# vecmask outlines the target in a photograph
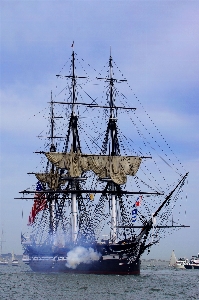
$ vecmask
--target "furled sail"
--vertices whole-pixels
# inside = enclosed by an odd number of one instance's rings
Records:
[[[96,155],[90,155],[79,153],[70,152],[70,153],[47,152],[45,154],[49,161],[54,164],[57,168],[68,169],[68,176],[73,177],[77,177],[81,176],[82,172],[91,170],[97,175],[101,178],[109,177],[117,184],[125,184],[127,179],[127,175],[131,175],[131,176],[135,175],[141,163],[141,158],[137,156],[118,156]]]
[[[61,177],[60,179],[60,176],[58,172],[53,173],[51,172],[49,173],[36,173],[35,175],[38,180],[44,183],[47,183],[48,187],[51,189],[55,190],[60,187],[60,185],[65,183],[65,181],[60,181]]]

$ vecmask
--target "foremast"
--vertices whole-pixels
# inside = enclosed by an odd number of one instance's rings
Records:
[[[117,128],[116,123],[117,121],[115,112],[114,103],[113,90],[114,86],[112,59],[111,53],[110,52],[109,65],[109,96],[110,114],[108,126],[109,129],[110,141],[109,155],[112,156],[116,156],[120,154],[119,147],[119,145],[117,137]],[[113,243],[115,242],[116,244],[117,240],[117,207],[116,194],[112,193],[111,198],[111,239]],[[116,185],[112,180],[111,183],[111,189],[113,193],[115,190],[116,192]]]
[[[75,110],[75,105],[77,101],[76,92],[76,78],[78,78],[75,73],[75,57],[74,48],[72,51],[72,55],[71,62],[72,68],[71,75],[65,76],[71,79],[71,106],[72,106],[70,119],[69,124],[67,137],[66,142],[66,146],[65,150],[67,153],[68,149],[69,151],[68,146],[70,147],[70,153],[73,154],[81,153],[81,149],[79,137],[78,132],[78,117]],[[65,177],[65,179],[68,180],[71,186],[71,190],[74,192],[71,192],[71,228],[72,230],[71,235],[72,241],[74,244],[77,240],[78,234],[78,219],[77,198],[77,193],[74,191],[77,191],[79,186],[79,181],[82,179],[81,176],[71,176],[67,177],[69,178]]]
[[[72,84],[72,96],[71,94],[72,100],[72,109],[70,121],[72,138],[71,145],[71,150],[74,154],[81,150],[80,149],[80,143],[78,138],[77,125],[77,117],[75,114],[75,108],[76,96],[75,92],[76,92],[75,88],[76,84],[75,69],[75,60],[74,49],[72,52],[72,72],[71,76]],[[77,211],[77,194],[73,192],[72,194],[71,192],[71,210],[72,240],[75,243],[77,239],[78,231],[78,224],[77,220],[78,216]],[[72,190],[76,190],[77,188],[77,182],[73,177],[71,181],[71,186]]]
[[[107,97],[109,109],[109,118],[105,139],[103,145],[103,154],[106,154],[108,151],[108,156],[113,158],[116,157],[120,156],[120,148],[118,139],[117,120],[117,108],[115,104],[114,91],[114,82],[118,80],[113,77],[113,68],[111,52],[110,50],[109,65],[109,77],[107,78],[97,78],[100,79],[104,79],[109,82]],[[120,185],[116,183],[110,178],[109,180],[108,178],[109,187],[111,191],[111,234],[110,238],[112,242],[113,243],[117,243],[117,217],[118,213],[117,200],[117,195],[118,189],[121,190]],[[124,78],[123,80],[119,80],[120,81],[126,81]]]

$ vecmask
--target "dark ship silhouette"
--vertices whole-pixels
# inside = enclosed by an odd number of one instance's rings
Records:
[[[140,256],[163,237],[166,231],[186,226],[171,220],[175,203],[180,197],[187,173],[183,175],[175,168],[176,179],[170,178],[171,182],[167,183],[165,178],[155,160],[151,169],[153,158],[151,154],[154,145],[147,142],[142,132],[136,124],[136,108],[129,106],[126,96],[117,89],[117,84],[129,84],[120,72],[122,79],[116,79],[113,70],[113,60],[110,53],[108,75],[104,77],[100,74],[93,79],[105,86],[100,100],[90,96],[91,93],[84,90],[86,84],[90,86],[90,90],[97,87],[87,73],[83,76],[76,76],[76,62],[81,62],[77,57],[73,48],[69,75],[61,74],[57,75],[57,79],[63,83],[63,88],[53,97],[51,93],[48,141],[45,147],[46,151],[37,151],[44,161],[42,173],[33,173],[38,181],[35,189],[22,190],[23,199],[33,199],[33,205],[29,220],[29,226],[31,233],[29,237],[22,234],[22,243],[24,251],[24,261],[34,271],[105,274],[140,274]],[[174,166],[170,159],[162,154],[158,158],[168,168]],[[154,166],[160,171],[159,176],[165,185],[164,190],[156,177]],[[124,128],[128,130],[129,139],[121,132]],[[32,198],[28,198],[27,194],[33,194]],[[142,145],[137,139],[142,139]],[[156,216],[159,220],[156,225]],[[63,101],[59,100],[62,95]],[[119,127],[120,118],[122,122]]]

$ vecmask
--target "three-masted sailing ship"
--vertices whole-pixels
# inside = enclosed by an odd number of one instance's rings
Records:
[[[57,80],[61,80],[63,87],[53,96],[51,91],[49,123],[47,142],[44,149],[35,153],[41,155],[43,171],[28,173],[35,175],[37,180],[36,187],[20,191],[23,195],[22,199],[33,199],[33,204],[28,223],[31,233],[29,237],[22,233],[22,244],[24,251],[25,261],[33,271],[81,273],[106,274],[140,274],[140,257],[146,251],[150,251],[151,246],[159,242],[160,238],[164,236],[166,231],[186,227],[180,223],[173,223],[172,211],[182,192],[187,175],[176,171],[178,178],[174,182],[167,183],[159,168],[151,155],[154,146],[147,142],[142,132],[137,125],[136,108],[129,104],[125,95],[116,87],[120,84],[128,84],[122,73],[120,78],[115,78],[114,63],[110,53],[107,76],[100,73],[92,79],[87,73],[78,75],[76,65],[81,62],[72,48],[69,73],[57,75]],[[160,165],[165,163],[166,167],[171,167],[171,161],[167,162],[165,157],[159,155]],[[93,90],[98,89],[99,83],[103,85],[104,91],[101,98]],[[160,171],[161,183],[159,183],[155,173],[154,164],[156,169]],[[89,87],[89,92],[85,91],[86,83]],[[123,134],[122,130],[127,130],[128,134]],[[166,182],[165,189],[160,184]],[[138,138],[142,140],[143,150]],[[151,151],[147,151],[148,146]]]

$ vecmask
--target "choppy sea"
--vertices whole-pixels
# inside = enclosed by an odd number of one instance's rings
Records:
[[[199,299],[199,270],[179,270],[171,269],[167,266],[157,265],[152,267],[142,266],[140,276],[95,275],[73,275],[57,273],[34,273],[29,268],[21,262],[20,266],[16,267],[10,265],[6,266],[0,265],[0,299],[13,300],[38,300],[42,299],[49,300],[113,300],[120,300],[127,299],[131,300],[166,299]]]

